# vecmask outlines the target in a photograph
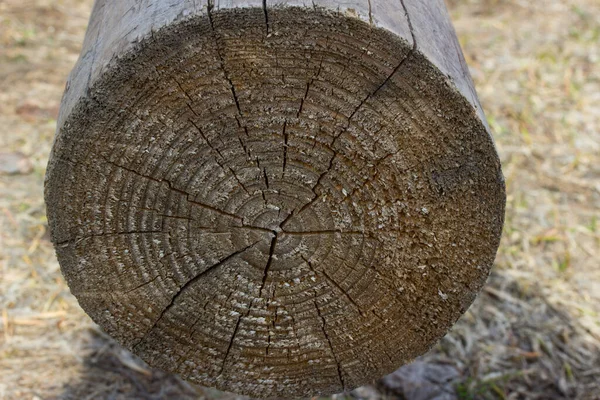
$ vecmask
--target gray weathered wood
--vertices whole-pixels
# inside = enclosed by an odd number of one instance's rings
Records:
[[[68,80],[46,178],[48,218],[62,271],[84,310],[113,337],[154,366],[178,373],[193,382],[259,397],[297,397],[340,392],[374,380],[427,351],[469,306],[487,278],[494,259],[502,229],[505,195],[499,160],[443,0],[258,1],[96,0],[80,58]]]

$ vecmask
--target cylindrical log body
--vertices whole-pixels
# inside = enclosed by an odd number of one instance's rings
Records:
[[[258,1],[144,0],[96,0],[82,54],[69,79],[61,107],[56,137],[47,172],[46,197],[50,227],[64,277],[83,308],[104,330],[150,364],[177,373],[193,382],[258,397],[297,397],[338,392],[372,381],[427,351],[467,309],[486,280],[498,246],[503,220],[505,194],[499,160],[443,0]]]

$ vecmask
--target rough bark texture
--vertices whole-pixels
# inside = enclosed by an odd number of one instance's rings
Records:
[[[173,371],[194,382],[259,397],[296,397],[339,392],[378,378],[428,350],[467,309],[486,280],[496,252],[502,227],[505,196],[500,164],[443,0],[280,1],[96,0],[81,58],[71,74],[64,96],[46,182],[46,198],[52,236],[65,277],[82,307],[103,329],[150,364]]]

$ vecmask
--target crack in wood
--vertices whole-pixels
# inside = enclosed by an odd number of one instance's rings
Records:
[[[412,50],[410,54],[408,55],[410,55],[417,50],[417,45],[416,36],[414,30],[414,29],[411,18],[409,14],[408,9],[406,5],[404,0],[400,0],[401,5],[405,13],[405,14],[409,28],[410,33],[412,38],[413,44]]]
[[[192,120],[188,118],[188,121],[199,133],[210,149],[214,152],[225,162],[225,159],[221,152],[211,144],[201,128]],[[244,184],[239,178],[235,171],[229,166],[226,169],[219,159],[215,156],[215,161],[224,172],[230,172],[243,190],[250,196],[252,195],[248,190]],[[181,91],[189,100],[193,105],[194,101],[192,98],[175,77],[172,77]],[[247,156],[251,156],[245,144],[238,135],[238,139],[243,149]],[[196,117],[201,118],[195,111],[190,103],[186,103],[188,108]],[[239,126],[239,120],[235,119],[237,120]]]
[[[239,178],[232,168],[230,167],[228,167],[228,168],[240,186],[248,195],[248,196],[252,196],[244,184]]]
[[[267,6],[267,0],[262,0],[262,7],[264,15],[265,20],[266,32],[266,36],[269,37],[270,35],[270,27],[268,11]]]
[[[283,155],[282,175],[282,179],[284,175],[285,175],[288,157],[288,146],[289,136],[286,130],[287,124],[287,118],[284,122],[282,132],[284,138]]]
[[[189,203],[209,210],[224,216],[235,219],[240,221],[241,226],[248,229],[272,233],[272,230],[266,228],[245,224],[243,217],[222,210],[222,209],[194,200],[190,199],[191,194],[174,186],[171,181],[164,178],[159,179],[148,175],[142,174],[135,170],[116,163],[104,158],[103,158],[107,163],[127,171],[143,178],[159,183],[164,184],[166,183],[169,189],[184,196]]]
[[[322,70],[323,63],[324,61],[325,55],[324,53],[321,57],[317,71],[311,79],[311,80],[307,85],[306,91],[301,103],[299,110],[296,116],[298,119],[303,109],[304,103],[308,97],[309,92],[310,88],[314,82],[319,77]],[[312,150],[314,150],[316,146],[318,136],[320,135],[318,130],[314,137],[313,141]],[[327,49],[329,45],[329,39],[327,36],[324,48]]]
[[[222,47],[219,43],[219,39],[217,35],[217,31],[215,28],[213,16],[214,0],[208,0],[207,7],[207,14],[215,42],[215,46],[220,65],[223,75],[229,86],[238,114],[235,118],[238,126],[244,130],[246,136],[249,137],[248,127],[240,122],[239,118],[243,118],[243,114],[241,110],[239,99],[234,85],[229,73],[225,65],[225,60],[223,54],[224,49]],[[248,158],[252,158],[250,153],[246,145],[238,134],[238,139]]]
[[[334,161],[338,154],[334,147],[337,141],[343,134],[347,132],[350,127],[352,119],[368,100],[377,94],[391,79],[401,68],[417,49],[417,45],[411,21],[403,0],[400,0],[404,9],[413,41],[413,46],[411,49],[403,58],[392,71],[375,90],[368,94],[355,108],[348,118],[346,126],[336,135],[334,137],[329,147],[333,154],[329,161],[327,169],[321,173],[312,189],[314,196],[309,202],[302,207],[298,213],[299,214],[315,202],[319,196],[316,192],[317,187],[319,187],[323,178],[332,170]],[[308,92],[308,87],[307,89],[306,95]]]
[[[238,331],[242,316],[240,315],[237,320],[234,330],[228,345],[220,370],[218,374],[220,376],[221,376],[223,372],[228,358],[235,339],[236,335]]]
[[[324,335],[329,346],[330,351],[333,358],[336,364],[337,370],[338,378],[344,391],[346,388],[345,381],[344,381],[342,368],[340,363],[334,350],[332,342],[327,332],[326,327],[326,320],[322,314],[316,300],[316,292],[315,297],[313,301],[315,307],[317,311],[318,316],[320,319],[322,324],[321,328]]]
[[[159,316],[148,330],[144,334],[141,338],[131,349],[135,350],[157,326],[163,318],[175,304],[182,294],[191,286],[208,273],[216,269],[235,257],[251,248],[260,242],[260,240],[241,249],[236,251],[199,273],[180,287],[175,295],[171,298],[170,302],[161,312]]]
[[[271,189],[269,187],[269,180],[266,172],[266,168],[263,168],[263,174],[265,182],[266,188],[267,190]]]
[[[266,167],[261,167],[259,157],[258,159],[258,155],[255,159],[256,166],[258,170],[263,172],[263,177],[266,189],[267,190],[269,190],[269,184],[268,177],[266,171]],[[268,207],[269,204],[266,198],[266,196],[265,189],[259,188],[260,193],[261,191],[261,196],[263,200],[265,207]]]
[[[259,291],[259,297],[262,298],[262,293],[266,283],[268,276],[269,270],[271,266],[273,260],[274,254],[278,239],[278,233],[275,233],[271,241],[268,258],[267,262],[264,269],[262,281]]]
[[[205,135],[203,131],[192,119],[188,119],[188,122],[199,132],[203,139],[211,149],[212,150],[221,158],[221,160],[225,161],[225,158],[218,148],[217,148],[213,146]],[[215,159],[215,160],[224,171],[225,169],[223,165],[219,163],[219,161]],[[194,109],[188,103],[188,107],[192,110]]]
[[[359,314],[364,318],[365,315],[361,308],[349,294],[334,280],[329,276],[324,268],[321,268],[318,272],[317,270],[308,259],[307,260],[302,254],[301,257],[303,260],[315,274],[318,276],[322,274],[326,279],[330,283],[342,293],[346,298],[356,309]]]
[[[162,275],[158,274],[152,278],[148,281],[138,285],[133,288],[129,289],[125,291],[122,291],[122,294],[128,294],[154,282],[157,278],[161,276]]]

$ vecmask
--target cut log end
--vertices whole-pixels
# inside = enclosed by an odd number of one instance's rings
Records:
[[[103,329],[150,364],[174,372],[195,383],[259,397],[296,397],[340,392],[377,379],[428,350],[466,310],[486,280],[498,246],[504,211],[504,185],[495,148],[478,111],[452,80],[419,49],[418,39],[401,37],[345,13],[299,8],[212,10],[158,29],[104,69],[69,111],[59,128],[48,170],[46,192],[50,225],[63,273],[82,307]]]

